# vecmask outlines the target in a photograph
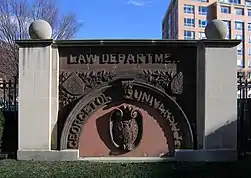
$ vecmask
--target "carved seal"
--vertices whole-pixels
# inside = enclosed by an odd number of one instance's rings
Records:
[[[123,100],[137,102],[144,104],[152,108],[160,114],[164,118],[171,129],[175,148],[179,149],[182,148],[193,148],[193,136],[190,124],[183,110],[173,98],[161,90],[149,84],[135,81],[121,81],[120,86],[123,92],[123,96],[119,100]],[[64,125],[62,132],[60,144],[61,144],[61,149],[77,149],[79,146],[79,140],[82,127],[91,114],[93,114],[97,109],[114,102],[118,102],[116,92],[111,92],[118,89],[115,83],[110,85],[104,86],[100,89],[98,89],[99,95],[87,95],[81,98],[77,104],[74,107],[68,116]],[[120,113],[121,114],[116,116],[120,119],[114,118],[111,114],[110,122],[110,126],[111,138],[115,146],[120,147],[122,151],[128,151],[136,147],[141,139],[140,135],[142,131],[140,124],[142,119],[133,116],[135,115],[126,114],[129,115],[128,119],[124,118],[126,112],[131,113],[122,108],[118,108]],[[124,138],[126,134],[131,135]]]
[[[124,105],[119,108],[115,109],[112,113],[110,119],[110,136],[113,143],[116,147],[121,149],[124,151],[130,151],[136,147],[139,143],[141,139],[142,135],[142,115],[139,111],[134,109],[133,106],[129,105]]]

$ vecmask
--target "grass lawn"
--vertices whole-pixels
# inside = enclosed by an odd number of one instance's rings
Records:
[[[27,161],[5,160],[0,160],[0,177],[6,178],[11,177],[33,177],[31,178],[40,177],[67,177],[96,178],[100,177],[105,178],[126,178],[132,177],[139,178],[152,177],[157,178],[162,177],[169,178],[171,177],[180,178],[184,177],[185,178],[193,177],[198,178],[224,178],[222,177],[231,178],[242,178],[251,177],[251,161],[244,161],[225,163],[177,163],[173,162],[163,163],[98,163],[89,163],[81,161],[75,162],[47,162]]]

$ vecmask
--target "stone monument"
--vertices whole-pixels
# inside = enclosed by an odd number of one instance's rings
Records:
[[[23,160],[110,160],[150,161],[175,160],[196,161],[235,160],[237,155],[237,144],[236,77],[236,46],[241,42],[234,40],[222,40],[224,33],[215,37],[211,30],[219,26],[210,27],[206,32],[211,39],[219,38],[215,40],[178,40],[174,41],[162,40],[76,40],[54,41],[51,37],[52,31],[47,22],[39,20],[33,23],[30,28],[32,40],[23,40],[17,41],[19,48],[19,96],[20,100],[19,109],[19,142],[18,159]],[[227,67],[223,72],[222,67],[227,63]]]

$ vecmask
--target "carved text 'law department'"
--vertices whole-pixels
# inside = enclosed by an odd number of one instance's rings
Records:
[[[177,61],[173,61],[171,58],[171,54],[167,53],[150,54],[137,53],[139,54],[129,54],[131,53],[125,54],[87,54],[81,53],[83,54],[77,55],[70,54],[68,57],[67,63],[70,64],[170,64],[168,63],[179,62]]]

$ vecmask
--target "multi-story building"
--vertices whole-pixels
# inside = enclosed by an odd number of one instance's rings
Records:
[[[243,71],[251,77],[251,21],[251,0],[171,0],[167,11],[163,19],[162,26],[162,39],[185,39],[189,40],[194,39],[201,39],[205,38],[204,30],[208,20],[217,19],[223,20],[227,24],[228,28],[228,32],[227,39],[239,39],[243,41],[237,48],[237,52],[238,58],[237,63],[239,71]]]

